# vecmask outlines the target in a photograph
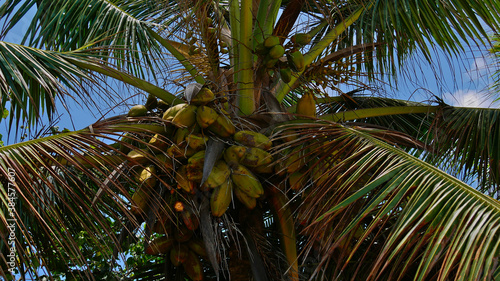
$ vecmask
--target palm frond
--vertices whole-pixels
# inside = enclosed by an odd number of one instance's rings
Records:
[[[15,118],[18,126],[20,121],[28,121],[29,125],[34,125],[45,111],[50,120],[55,110],[56,99],[60,99],[64,100],[66,96],[71,96],[70,92],[76,94],[80,100],[91,100],[88,94],[82,85],[82,81],[87,80],[91,82],[95,82],[92,77],[68,61],[68,58],[77,56],[73,53],[61,53],[42,50],[5,42],[0,42],[0,86],[2,95],[1,102],[1,107],[5,108],[8,103],[10,103],[10,119],[11,125]]]
[[[431,113],[391,115],[356,119],[352,125],[359,124],[369,124],[405,133],[426,144],[427,150],[423,159],[468,182],[476,181],[480,191],[491,196],[498,197],[499,160],[498,149],[498,125],[497,119],[500,112],[496,109],[447,107],[434,107]],[[323,117],[328,118],[330,114],[343,115],[361,109],[378,108],[388,111],[395,106],[403,106],[407,108],[414,106],[423,106],[424,104],[386,98],[351,96],[342,95],[330,103],[320,105],[320,111],[324,112]],[[418,155],[422,152],[414,151]]]
[[[489,27],[494,30],[498,29],[499,20],[498,13],[500,7],[497,1],[489,1],[483,2],[486,9],[478,8],[473,1],[459,0],[432,2],[396,1],[389,0],[375,2],[372,10],[367,12],[365,16],[355,28],[357,33],[363,31],[357,39],[368,42],[387,42],[386,48],[377,48],[376,55],[378,59],[386,57],[378,62],[381,66],[385,65],[389,67],[395,67],[393,59],[398,61],[403,66],[405,57],[412,51],[418,48],[422,51],[427,61],[430,61],[431,51],[427,42],[431,41],[446,50],[450,54],[457,54],[470,44],[478,44],[471,38],[475,38],[484,43],[488,42],[488,35],[481,22],[488,22]],[[379,67],[382,71],[384,67]]]
[[[345,15],[361,6],[366,7],[365,11],[358,21],[339,35],[338,39],[329,46],[321,57],[325,57],[329,54],[342,51],[357,45],[373,45],[374,48],[354,56],[341,59],[343,63],[347,63],[351,65],[364,65],[370,77],[388,72],[394,73],[398,67],[405,67],[408,56],[417,50],[421,50],[426,61],[431,63],[432,48],[437,46],[443,48],[447,53],[457,55],[467,47],[482,44],[489,44],[489,36],[486,27],[482,26],[482,22],[486,23],[491,30],[498,30],[500,21],[499,13],[500,7],[497,1],[490,1],[482,2],[485,8],[478,8],[474,1],[461,0],[426,2],[384,0],[382,1],[349,1],[345,2],[325,1],[309,1],[303,8],[302,17],[308,29],[299,32],[309,32],[311,28],[320,19],[327,19],[328,24],[323,26],[313,40],[313,45],[332,29],[346,19]],[[431,46],[428,42],[435,42]]]
[[[50,121],[56,111],[56,100],[64,101],[68,97],[90,109],[99,107],[94,101],[93,96],[86,89],[87,82],[98,86],[92,89],[97,91],[101,82],[107,83],[89,71],[93,71],[121,81],[150,93],[172,104],[176,103],[175,96],[162,88],[124,72],[114,69],[97,57],[93,49],[84,51],[62,52],[48,51],[0,41],[0,71],[1,109],[10,104],[10,125],[16,120],[16,128],[22,122],[27,121],[31,126],[37,123],[45,113]],[[108,93],[105,100],[114,98]]]
[[[9,31],[27,12],[33,6],[37,5],[37,11],[25,36],[23,44],[55,51],[70,51],[79,49],[90,45],[101,48],[101,55],[109,59],[116,59],[113,63],[120,67],[124,67],[141,78],[144,74],[143,67],[152,68],[155,63],[154,58],[159,56],[160,49],[148,30],[147,27],[156,22],[161,22],[165,20],[162,10],[163,5],[168,5],[161,1],[125,1],[91,0],[77,1],[63,0],[53,1],[27,0],[7,1],[3,6],[1,17],[9,19],[8,24],[4,29],[4,33]]]
[[[429,145],[434,146],[434,150],[439,153],[436,155],[429,155],[428,160],[438,164],[445,169],[461,175],[466,179],[473,177],[477,177],[479,186],[478,189],[485,193],[497,198],[499,197],[500,171],[500,125],[499,121],[500,109],[446,107],[441,111],[437,113],[436,117],[433,121],[430,131],[431,135],[428,140]]]
[[[133,148],[132,142],[147,144],[143,139],[164,131],[164,122],[154,118],[143,118],[140,124],[135,120],[122,119],[118,118],[94,124],[88,128],[79,131],[60,134],[0,148],[0,171],[2,207],[2,234],[7,231],[10,216],[16,220],[14,229],[19,247],[18,254],[25,267],[34,275],[38,270],[32,261],[41,260],[49,273],[61,272],[56,264],[59,259],[66,265],[68,261],[81,271],[77,275],[88,274],[94,265],[89,264],[90,259],[95,257],[96,251],[100,253],[101,259],[108,261],[112,259],[116,250],[123,251],[119,234],[128,235],[134,231],[141,219],[131,212],[131,195],[139,187],[133,178],[137,175],[137,170],[131,168],[143,166],[128,159],[126,155],[108,142],[115,141],[123,146]],[[152,152],[147,152],[148,145],[144,153],[155,164],[155,158]],[[129,132],[127,141],[117,141],[124,132]],[[163,173],[170,173],[163,165],[157,164]],[[159,194],[155,197],[160,199],[159,190],[150,190],[151,194]],[[170,184],[158,178],[162,185],[168,187]],[[3,243],[9,242],[4,235]],[[118,170],[119,176],[113,176]],[[82,243],[82,234],[86,240]],[[15,208],[9,208],[14,203]],[[87,276],[89,280],[95,277]]]
[[[495,59],[496,70],[493,74],[493,83],[492,88],[496,93],[500,92],[500,67],[497,66],[500,66],[500,36],[498,33],[493,36],[494,43],[490,51],[495,57],[494,59]],[[498,101],[500,98],[495,99]]]
[[[500,256],[498,237],[500,232],[497,226],[500,219],[500,203],[427,163],[410,155],[384,140],[382,134],[375,135],[373,130],[328,123],[318,123],[292,126],[300,137],[291,146],[301,148],[302,153],[308,160],[304,163],[315,163],[307,168],[307,176],[313,176],[317,179],[297,192],[303,196],[297,219],[308,226],[301,231],[311,241],[303,248],[302,255],[319,251],[320,260],[314,276],[337,276],[341,279],[388,280],[393,278],[401,280],[491,280],[499,266],[491,262]]]
[[[429,106],[426,104],[384,97],[379,97],[343,94],[329,102],[329,98],[324,99],[322,104],[319,105],[319,114],[326,117],[332,114],[341,115],[345,112],[362,109],[399,107],[424,106]],[[391,130],[396,130],[410,135],[420,140],[426,135],[426,131],[430,126],[432,115],[421,113],[415,113],[411,114],[391,115],[356,119],[351,121],[358,123],[363,123],[381,126]]]
[[[319,110],[322,119],[338,121],[348,125],[393,130],[409,135],[416,141],[424,143],[425,151],[415,150],[407,150],[416,156],[422,155],[422,159],[437,166],[451,174],[468,182],[476,182],[480,191],[491,196],[498,196],[498,141],[498,109],[470,108],[461,108],[445,106],[426,106],[426,104],[388,98],[360,96],[353,96],[344,94],[340,96],[320,99]],[[405,114],[391,113],[391,109],[401,108],[409,111],[414,105],[424,111],[428,108],[428,113],[417,113]],[[376,110],[371,112],[372,117],[361,117],[365,110]],[[406,148],[415,148],[413,145]]]

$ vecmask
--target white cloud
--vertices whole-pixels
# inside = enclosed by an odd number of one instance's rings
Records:
[[[459,90],[453,93],[445,93],[443,96],[443,100],[448,104],[452,106],[463,107],[480,107],[484,108],[491,107],[499,107],[499,102],[493,103],[494,98],[484,93],[473,90]]]
[[[487,67],[487,63],[484,57],[479,57],[477,58],[476,58],[472,64],[471,63],[470,69],[474,71],[480,71],[486,68]]]
[[[473,62],[470,65],[465,74],[465,79],[471,79],[469,80],[475,81],[482,80],[483,83],[488,83],[489,77],[491,73],[492,67],[492,63],[490,62],[491,58],[483,56],[484,57],[479,57],[475,58]]]

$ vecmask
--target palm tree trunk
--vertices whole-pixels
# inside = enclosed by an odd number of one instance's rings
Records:
[[[251,280],[252,276],[251,275],[251,267],[248,254],[246,250],[240,250],[243,245],[237,245],[233,244],[229,250],[229,266],[230,280],[238,280],[242,281]]]
[[[240,229],[247,241],[240,240],[233,244],[229,251],[229,262],[230,280],[267,280],[265,265],[261,257],[259,252],[255,247],[254,235],[260,236],[264,236],[264,227],[262,219],[262,213],[260,209],[256,208],[250,212],[245,209],[240,209],[239,214]],[[252,251],[253,260],[253,264],[251,264],[248,251]]]

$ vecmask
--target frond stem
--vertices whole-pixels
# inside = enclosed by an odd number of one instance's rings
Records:
[[[78,60],[74,58],[67,58],[67,60],[81,68],[97,72],[112,78],[114,78],[130,85],[138,88],[152,94],[157,97],[161,99],[171,105],[181,103],[181,100],[171,93],[157,86],[146,81],[126,73],[113,69],[102,64],[92,63],[81,60]]]
[[[374,108],[360,109],[349,111],[341,112],[333,114],[327,114],[317,117],[324,120],[336,122],[352,121],[353,120],[374,117],[384,116],[391,115],[408,114],[429,113],[435,113],[442,107],[438,106],[396,106],[394,107],[380,107]]]

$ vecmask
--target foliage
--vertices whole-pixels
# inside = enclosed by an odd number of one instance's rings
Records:
[[[10,115],[10,129],[27,121],[30,129],[45,114],[52,120],[58,99],[72,98],[93,109],[104,101],[117,106],[124,98],[111,95],[107,86],[116,80],[130,87],[130,94],[145,92],[148,99],[125,114],[106,119],[74,132],[51,125],[48,134],[16,144],[0,147],[0,177],[2,206],[1,237],[2,274],[10,279],[8,253],[15,249],[17,274],[41,279],[43,275],[69,280],[203,280],[491,280],[499,277],[500,231],[499,179],[499,109],[453,108],[440,101],[412,102],[369,94],[371,82],[408,66],[408,57],[419,50],[429,62],[433,47],[457,55],[472,44],[490,44],[483,24],[498,33],[500,21],[499,1],[361,1],[248,0],[236,1],[9,0],[0,9],[6,35],[33,7],[37,10],[22,45],[0,42],[1,109]],[[459,181],[477,178],[477,189]]]
[[[496,65],[498,66],[500,54],[500,43],[498,34],[495,34],[493,37],[494,43],[491,49],[492,54],[494,55],[496,60],[495,61]],[[498,70],[494,73],[493,78],[494,82],[493,83],[493,87],[492,87],[494,91],[498,91],[498,90],[500,87],[500,73]]]

